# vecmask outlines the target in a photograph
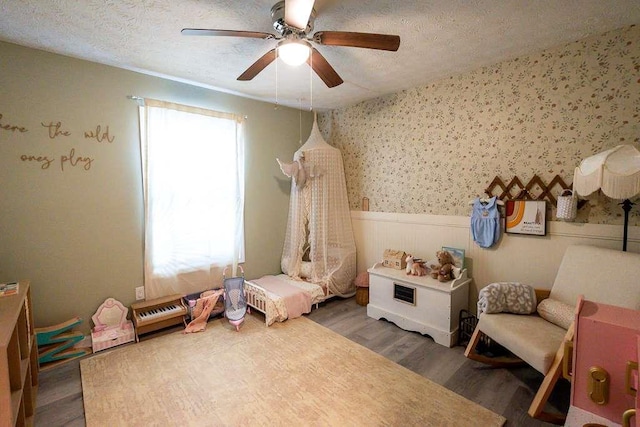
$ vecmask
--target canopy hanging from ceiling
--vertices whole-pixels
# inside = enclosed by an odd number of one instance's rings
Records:
[[[324,141],[315,121],[308,139],[294,155],[294,159],[301,162],[306,172],[306,181],[292,180],[288,221],[281,263],[282,271],[289,276],[305,278],[324,287],[331,294],[343,296],[351,295],[356,291],[353,283],[356,273],[356,250],[347,195],[346,182],[341,152]]]

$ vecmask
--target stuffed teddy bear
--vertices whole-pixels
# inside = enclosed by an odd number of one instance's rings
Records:
[[[427,275],[427,269],[424,264],[420,260],[416,259],[410,254],[408,254],[405,259],[406,263],[406,274],[409,275],[422,276]]]
[[[453,256],[449,252],[445,251],[437,251],[436,255],[439,263],[439,265],[434,266],[431,272],[431,277],[438,280],[442,282],[453,280],[453,270],[455,267]]]

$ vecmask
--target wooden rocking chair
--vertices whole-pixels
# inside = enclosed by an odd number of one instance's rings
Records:
[[[505,367],[526,363],[544,375],[544,379],[528,410],[529,416],[561,425],[567,415],[545,412],[544,407],[562,372],[563,364],[570,365],[569,356],[565,356],[565,346],[572,341],[574,332],[575,305],[581,295],[590,300],[632,309],[640,310],[640,287],[636,286],[640,273],[640,254],[631,253],[589,246],[576,246],[567,247],[551,290],[536,291],[538,305],[537,314],[526,315],[506,313],[482,314],[464,354],[469,358],[498,367]],[[501,357],[491,358],[478,352],[477,348],[483,334],[509,350],[516,358]]]

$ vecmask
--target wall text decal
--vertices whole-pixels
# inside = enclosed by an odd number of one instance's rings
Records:
[[[61,172],[77,167],[86,171],[90,170],[95,159],[91,157],[77,154],[75,146],[69,150],[68,154],[63,154],[58,157],[47,155],[27,153],[20,155],[19,159],[23,162],[38,164],[42,170],[49,169],[54,162],[59,162]],[[94,129],[88,130],[83,132],[84,138],[94,140],[99,143],[113,143],[115,136],[110,134],[109,124],[103,129],[99,123]],[[72,135],[71,131],[64,129],[61,121],[52,121],[47,124],[41,121],[41,126],[47,129],[47,135],[49,139],[55,139],[59,137],[68,137]],[[0,128],[7,130],[14,131],[27,132],[26,128],[21,127],[8,124],[4,124],[0,121]],[[2,119],[2,114],[0,114],[0,120]]]
[[[34,161],[38,163],[41,163],[41,169],[48,169],[50,165],[55,159],[56,158],[51,158],[51,160],[48,156],[44,156],[28,155],[24,154],[20,156],[20,158],[23,162],[30,162]]]
[[[61,170],[64,171],[65,163],[73,167],[77,166],[79,163],[83,168],[85,170],[90,170],[93,159],[88,157],[84,157],[78,156],[76,158],[75,152],[75,148],[72,148],[68,156],[65,155],[61,156],[60,161]]]
[[[68,155],[63,155],[59,157],[61,171],[64,172],[66,167],[74,167],[79,166],[86,171],[90,170],[94,159],[86,156],[77,156],[76,153],[75,148],[72,147]],[[21,161],[26,162],[34,162],[39,163],[41,169],[48,169],[49,167],[57,158],[53,157],[38,155],[32,155],[22,154],[20,157]]]
[[[13,132],[18,131],[22,133],[26,132],[29,130],[26,128],[21,126],[2,123],[3,114],[0,114],[0,128],[8,131],[12,131]]]
[[[109,127],[107,124],[105,132],[103,132],[100,125],[97,125],[95,131],[92,130],[84,132],[84,138],[93,138],[98,142],[102,142],[105,140],[110,143],[114,142],[115,136],[109,136]]]
[[[41,123],[42,126],[48,128],[48,134],[50,139],[53,139],[60,135],[65,136],[69,136],[72,134],[71,133],[67,131],[61,130],[60,129],[62,125],[60,121],[56,123],[50,122],[48,125]]]

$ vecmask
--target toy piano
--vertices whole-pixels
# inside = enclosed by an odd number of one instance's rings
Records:
[[[187,308],[184,303],[182,295],[177,294],[155,299],[136,302],[131,305],[132,311],[132,317],[135,327],[135,337],[137,343],[140,335],[173,326],[182,324],[186,327],[185,317],[187,314]]]

